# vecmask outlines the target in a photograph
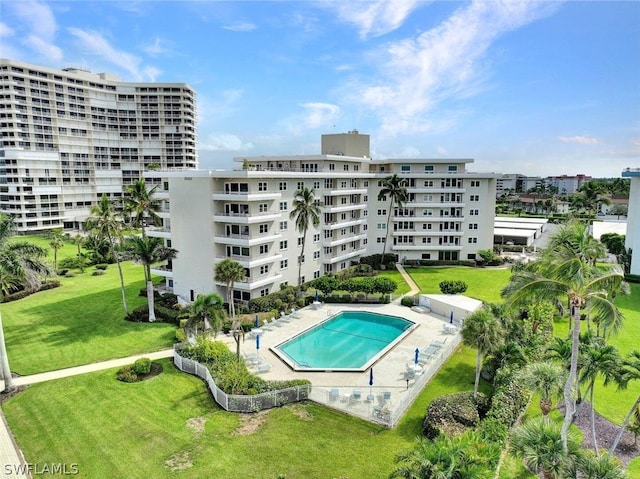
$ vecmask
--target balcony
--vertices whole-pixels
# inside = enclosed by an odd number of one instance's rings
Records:
[[[323,228],[324,229],[334,230],[347,227],[359,225],[363,225],[367,223],[367,218],[358,218],[356,219],[349,219],[336,221],[326,222],[324,223]]]
[[[328,247],[339,246],[350,242],[359,240],[363,240],[367,238],[367,233],[361,233],[359,234],[353,234],[342,237],[336,239],[332,238],[325,238],[322,242],[322,247]]]
[[[355,204],[335,205],[326,206],[326,204],[323,208],[323,212],[330,213],[337,213],[356,210],[367,210],[368,205],[364,203],[359,203]]]
[[[276,241],[281,238],[281,234],[271,234],[269,235],[263,234],[245,235],[237,234],[230,235],[218,235],[214,236],[214,242],[221,244],[237,245],[242,246],[253,246]]]
[[[258,191],[240,192],[226,192],[223,191],[219,192],[212,193],[212,200],[239,201],[251,201],[274,200],[281,199],[282,195],[281,191],[266,191],[262,192]]]
[[[223,256],[216,256],[215,262],[219,262],[225,259],[229,258],[240,263],[243,267],[248,268],[258,267],[267,264],[271,264],[279,261],[283,258],[282,254],[266,254],[259,256],[260,255],[246,256],[237,255]]]
[[[234,283],[234,289],[244,291],[251,291],[282,280],[284,276],[280,274],[276,274],[272,275],[268,274],[267,275],[254,277],[249,277],[245,278],[245,281],[239,282]],[[221,286],[227,286],[225,284],[217,282],[215,283]]]
[[[333,254],[324,256],[323,261],[324,264],[334,264],[338,262],[347,260],[356,257],[366,254],[366,248],[361,248],[361,249],[349,251],[341,252],[334,252]]]
[[[167,278],[173,278],[173,274],[172,269],[165,265],[161,266],[152,266],[150,270],[152,275],[156,275],[161,276]]]
[[[214,213],[213,218],[213,222],[240,224],[252,224],[280,220],[283,215],[279,212],[277,213],[260,213],[256,214],[246,213]]]

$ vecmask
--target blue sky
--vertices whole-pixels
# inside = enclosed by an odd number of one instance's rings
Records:
[[[624,167],[640,167],[640,1],[539,2],[535,1],[358,1],[237,2],[67,1],[43,2],[0,0],[0,56],[57,68],[71,66],[116,74],[126,81],[186,82],[198,93],[200,166],[229,168],[234,157],[280,154],[319,154],[321,134],[345,132],[354,129],[371,135],[373,158],[474,158],[473,171],[517,172],[532,175],[587,174],[617,178]]]

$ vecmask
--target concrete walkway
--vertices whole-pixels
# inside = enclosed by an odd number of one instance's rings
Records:
[[[164,358],[169,358],[173,356],[173,349],[168,349],[146,354],[142,354],[63,369],[14,378],[15,386],[21,386],[88,373],[98,371],[120,367],[132,363],[137,359],[144,357],[154,360]],[[24,458],[14,439],[3,414],[0,409],[0,478],[31,478]],[[418,294],[420,290],[401,264],[397,262],[396,267],[411,290],[405,295],[413,295]],[[0,379],[0,390],[4,390],[4,381]],[[400,297],[393,302],[400,302]]]

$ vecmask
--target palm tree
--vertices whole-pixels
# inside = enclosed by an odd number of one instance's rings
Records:
[[[314,189],[309,189],[303,186],[295,194],[293,202],[293,208],[290,214],[290,219],[295,221],[296,228],[302,236],[302,242],[300,254],[298,261],[298,277],[297,298],[300,297],[302,279],[301,270],[304,257],[304,253],[306,240],[306,234],[310,224],[315,228],[319,225],[320,221],[321,210],[317,200],[315,198]]]
[[[582,362],[579,380],[584,383],[588,383],[588,390],[590,390],[591,418],[591,426],[592,440],[595,453],[598,454],[598,450],[595,426],[595,411],[594,396],[595,382],[599,376],[603,376],[605,380],[604,385],[608,385],[611,380],[615,380],[619,376],[618,372],[620,368],[620,358],[617,349],[613,346],[605,344],[603,340],[598,339],[591,342],[582,355]]]
[[[77,257],[80,258],[81,254],[81,247],[85,245],[84,244],[85,239],[81,234],[77,234],[73,237],[73,241],[77,248]]]
[[[5,295],[15,291],[19,288],[30,290],[36,289],[40,283],[40,276],[51,273],[44,260],[47,253],[45,249],[25,241],[8,241],[14,230],[14,218],[0,212],[0,303]],[[2,323],[0,315],[0,371],[5,382],[5,392],[13,391],[16,387],[13,382],[5,343]]]
[[[127,241],[125,247],[132,256],[135,262],[142,264],[143,268],[146,287],[149,312],[149,322],[154,322],[156,318],[154,308],[154,292],[150,269],[152,264],[162,261],[172,260],[176,258],[178,251],[172,248],[165,247],[162,239],[153,237],[144,237],[132,236]]]
[[[227,300],[230,307],[230,311],[232,316],[232,320],[235,320],[234,284],[245,279],[246,275],[244,267],[239,263],[228,258],[215,265],[215,279],[226,284]]]
[[[477,397],[483,355],[487,353],[500,344],[502,337],[500,324],[496,317],[492,314],[488,308],[482,307],[469,315],[464,321],[461,333],[464,344],[468,346],[477,348],[476,363],[476,371],[474,387],[474,398]]]
[[[143,237],[147,236],[146,235],[145,227],[148,220],[155,222],[159,219],[157,212],[159,210],[158,201],[153,199],[153,195],[159,187],[157,184],[148,190],[145,180],[141,178],[136,180],[132,185],[127,188],[127,192],[129,195],[125,200],[124,209],[127,215],[133,219],[132,224],[137,227],[141,228]]]
[[[240,344],[241,340],[244,341],[245,337],[245,333],[241,323],[237,318],[234,318],[232,322],[231,329],[232,335],[236,344],[236,356],[238,364],[240,364]]]
[[[508,285],[502,290],[502,295],[510,305],[526,305],[539,300],[561,300],[567,298],[573,319],[571,359],[568,377],[564,387],[565,417],[562,430],[563,442],[567,448],[567,435],[575,410],[575,398],[572,393],[578,389],[578,377],[577,373],[580,339],[580,321],[582,312],[599,317],[601,321],[614,331],[621,325],[622,315],[613,302],[610,292],[619,290],[623,280],[623,274],[618,265],[613,265],[605,270],[595,267],[595,260],[602,255],[602,245],[590,236],[585,226],[575,221],[564,226],[553,235],[548,246],[540,260],[529,264],[521,270],[513,274]]]
[[[205,332],[213,329],[214,337],[221,328],[225,314],[223,310],[223,306],[224,300],[219,294],[215,293],[205,294],[201,294],[197,296],[195,301],[191,304],[191,309],[194,314],[187,323],[186,329],[193,329],[197,336],[198,324],[202,323],[204,333]]]
[[[608,453],[598,455],[590,451],[583,450],[566,469],[564,477],[573,478],[578,477],[582,479],[626,479],[627,475],[622,465],[615,457]]]
[[[54,252],[54,270],[57,271],[57,256],[58,250],[62,248],[65,244],[63,239],[62,234],[59,230],[55,230],[50,240],[49,244]]]
[[[512,433],[509,448],[512,453],[522,458],[527,467],[537,472],[541,472],[544,479],[555,479],[560,478],[567,465],[574,461],[579,451],[580,440],[574,431],[569,431],[566,447],[562,437],[560,425],[555,422],[548,421],[540,417],[533,419],[514,429]]]
[[[640,351],[636,350],[631,352],[628,358],[624,360],[621,372],[621,378],[619,378],[618,384],[620,388],[626,388],[631,381],[640,381]],[[628,425],[631,418],[640,406],[640,394],[639,394],[622,424],[609,450],[609,454],[613,455],[623,434],[625,429]]]
[[[552,398],[561,392],[565,373],[562,367],[557,364],[546,362],[540,362],[527,365],[523,372],[522,378],[524,383],[530,390],[539,392],[540,397],[539,404],[543,418],[548,421],[548,415],[552,408]]]
[[[386,229],[385,241],[383,244],[383,251],[382,253],[380,269],[384,269],[385,254],[388,236],[390,221],[395,204],[398,209],[402,208],[404,203],[408,201],[408,195],[406,187],[406,179],[400,177],[396,174],[393,175],[385,178],[381,182],[382,187],[378,195],[378,201],[384,201],[387,197],[389,200],[389,208]]]
[[[111,254],[116,262],[120,278],[122,299],[125,314],[129,315],[126,299],[124,280],[120,260],[115,250],[115,245],[116,241],[121,242],[122,240],[123,224],[112,203],[104,193],[99,202],[91,208],[90,215],[87,219],[87,227],[91,230],[95,231],[98,236],[107,240]]]

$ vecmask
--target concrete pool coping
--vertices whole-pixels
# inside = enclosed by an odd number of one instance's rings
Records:
[[[254,338],[248,338],[240,345],[243,353],[258,353],[264,363],[271,367],[260,375],[267,380],[278,380],[308,379],[312,385],[311,400],[385,425],[393,425],[409,406],[419,392],[460,343],[460,335],[445,332],[445,326],[449,324],[448,318],[427,312],[419,312],[395,303],[387,304],[326,304],[316,307],[308,307],[298,310],[296,318],[260,335],[260,350],[256,351]],[[295,371],[271,351],[272,347],[319,323],[342,310],[360,310],[401,317],[416,323],[415,327],[372,365],[374,372],[374,386],[369,387],[369,370],[353,372]],[[408,365],[413,363],[416,348],[423,349],[436,340],[446,343],[436,359],[425,368],[425,374],[407,381],[404,375]],[[379,404],[382,393],[391,393],[391,401],[387,401],[390,411],[389,415],[379,416]],[[218,337],[235,352],[235,342],[231,336]],[[364,399],[371,394],[374,399],[353,401],[354,391],[360,391]],[[338,389],[338,397],[331,393]]]

